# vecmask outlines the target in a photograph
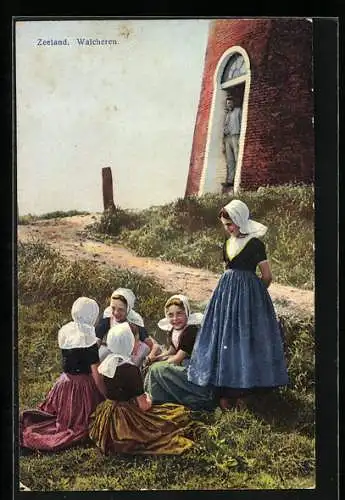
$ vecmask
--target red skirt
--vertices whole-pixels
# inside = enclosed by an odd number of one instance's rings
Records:
[[[91,374],[73,374],[62,373],[48,394],[45,400],[37,409],[24,411],[20,418],[20,443],[22,447],[39,450],[52,451],[63,449],[78,443],[88,437],[89,418],[97,406],[104,398],[97,388]]]

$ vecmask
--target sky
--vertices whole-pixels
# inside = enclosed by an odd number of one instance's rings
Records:
[[[184,195],[187,179],[195,123],[200,94],[209,23],[209,19],[117,20],[82,20],[26,21],[16,22],[16,68],[17,192],[19,215],[40,214],[57,210],[83,210],[98,212],[103,211],[102,184],[102,167],[111,167],[113,178],[114,202],[122,208],[141,209],[170,202]],[[80,38],[117,41],[106,45],[79,45]],[[50,45],[55,40],[66,40],[67,45]]]

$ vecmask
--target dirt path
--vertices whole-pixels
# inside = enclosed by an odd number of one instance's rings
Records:
[[[100,214],[87,215],[37,221],[32,224],[18,226],[18,241],[28,241],[34,238],[40,238],[59,250],[63,255],[70,259],[77,259],[86,258],[94,260],[102,264],[128,269],[156,279],[166,291],[173,293],[185,293],[191,300],[199,302],[206,302],[216,285],[220,274],[201,269],[184,266],[151,258],[135,256],[132,252],[116,244],[109,245],[86,238],[83,234],[85,227],[94,222]],[[313,314],[314,308],[314,295],[313,291],[299,289],[288,286],[272,283],[269,289],[270,294],[273,300],[284,307],[290,307],[308,314]]]

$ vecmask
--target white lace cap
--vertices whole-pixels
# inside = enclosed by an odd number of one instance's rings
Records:
[[[175,298],[181,301],[184,307],[185,312],[187,316],[187,325],[200,325],[203,318],[203,313],[190,313],[190,307],[188,299],[185,295],[179,294],[175,294],[169,298],[165,305],[164,310],[165,308],[165,314],[167,314],[167,310],[166,305],[170,300]],[[164,331],[168,331],[173,327],[166,315],[164,319],[163,317],[158,323],[158,327]]]
[[[112,297],[119,295],[125,298],[125,299],[127,303],[127,314],[134,306],[136,298],[135,295],[131,289],[125,288],[119,288],[115,290],[111,293],[111,298],[110,305],[112,301]]]
[[[144,327],[144,321],[141,315],[132,309],[131,309],[127,315],[127,320],[132,323],[136,324],[137,326]],[[104,310],[103,314],[103,318],[111,317],[112,315],[112,310],[111,306],[109,306]]]
[[[187,321],[187,325],[200,325],[202,321],[204,315],[202,313],[196,312],[198,313],[191,313]],[[172,329],[172,326],[170,322],[167,318],[163,318],[157,323],[159,328],[164,331],[168,331]]]
[[[134,336],[128,322],[124,322],[113,326],[109,331],[107,337],[107,346],[111,353],[107,355],[98,368],[99,373],[113,379],[117,368],[120,364],[127,363],[133,363],[131,359],[131,354],[133,350],[135,341]]]
[[[231,219],[239,228],[241,233],[259,237],[263,236],[267,231],[268,227],[249,218],[249,210],[246,204],[239,200],[233,200],[223,207],[228,214]]]
[[[99,313],[99,308],[97,303],[92,299],[85,297],[79,297],[74,303],[71,310],[71,313],[73,320],[60,328],[58,335],[58,344],[61,349],[86,348],[96,343],[97,339],[95,334],[95,330],[94,326]]]
[[[140,327],[144,327],[144,321],[141,315],[132,309],[128,314],[127,316],[127,320],[131,323],[132,323]]]

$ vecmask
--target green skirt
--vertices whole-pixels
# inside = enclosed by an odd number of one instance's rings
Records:
[[[149,368],[145,377],[144,384],[144,389],[151,397],[154,404],[167,403],[173,403],[182,405],[196,411],[205,410],[211,410],[215,408],[215,403],[213,391],[211,387],[202,387],[188,381],[187,374],[187,369],[189,360],[185,360],[184,365],[176,365],[163,361],[153,363]]]

